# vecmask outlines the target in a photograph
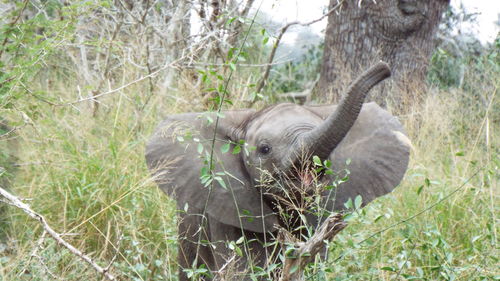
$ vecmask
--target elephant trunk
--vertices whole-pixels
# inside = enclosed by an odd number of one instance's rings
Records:
[[[305,151],[311,155],[316,155],[322,159],[326,159],[348,133],[356,120],[361,110],[364,100],[370,89],[391,75],[389,66],[384,62],[379,62],[366,71],[357,79],[351,84],[347,92],[335,111],[320,125],[311,131],[303,135],[299,141],[297,149],[292,149],[294,155],[290,155],[290,160],[301,154],[299,153]]]

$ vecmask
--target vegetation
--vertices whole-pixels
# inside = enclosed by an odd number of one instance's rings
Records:
[[[206,92],[228,92],[230,101],[223,104],[225,109],[243,107],[256,97],[252,90],[260,77],[261,68],[244,66],[260,61],[255,48],[266,48],[268,32],[252,32],[252,39],[220,66],[196,65],[196,71],[181,71],[177,84],[167,89],[160,86],[168,68],[134,66],[151,61],[149,55],[133,53],[141,44],[129,38],[130,25],[121,34],[78,40],[80,18],[102,12],[112,16],[116,12],[107,0],[61,6],[58,1],[45,1],[46,12],[27,18],[16,18],[27,9],[37,10],[25,1],[13,6],[8,22],[1,24],[0,37],[0,116],[8,121],[14,132],[0,131],[1,150],[7,140],[15,140],[18,146],[15,177],[9,189],[45,217],[52,226],[76,247],[92,255],[103,268],[111,264],[111,272],[125,280],[176,280],[177,266],[176,205],[151,182],[144,160],[144,144],[154,127],[166,114],[207,109],[211,106],[201,95]],[[431,73],[430,80],[435,83],[423,103],[406,116],[399,116],[407,129],[413,144],[410,167],[400,188],[348,217],[349,225],[330,245],[329,261],[310,266],[311,280],[499,280],[498,263],[498,187],[500,158],[500,109],[497,94],[500,88],[500,37],[471,60],[460,61],[465,70],[462,83],[450,83]],[[99,276],[73,255],[44,235],[40,224],[18,209],[9,206],[0,210],[0,275],[2,280],[102,280]],[[82,65],[73,60],[78,44],[87,46],[89,61],[101,59],[95,65],[100,78],[82,82]],[[272,87],[268,87],[255,107],[263,107],[279,89],[296,89],[297,85],[273,77]],[[431,69],[440,69],[450,57],[438,50],[433,59]],[[193,72],[200,77],[202,90],[193,90]],[[97,93],[108,93],[99,97],[99,107],[96,115],[95,102],[87,97]],[[294,79],[311,79],[312,73],[304,73]],[[458,68],[450,68],[445,74],[452,78]],[[9,173],[0,170],[2,178]]]

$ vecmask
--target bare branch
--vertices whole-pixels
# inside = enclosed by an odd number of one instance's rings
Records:
[[[4,189],[0,187],[0,194],[8,200],[10,204],[20,209],[21,209],[31,217],[41,223],[45,231],[59,244],[65,247],[72,253],[90,265],[99,273],[103,275],[106,279],[111,280],[117,280],[113,275],[109,273],[107,269],[103,268],[100,266],[88,256],[64,240],[59,233],[56,232],[52,229],[43,216],[33,211],[30,206],[22,202],[15,196],[10,193]]]
[[[341,6],[344,0],[338,2],[335,6],[326,13],[319,18],[309,22],[303,23],[296,21],[289,23],[281,28],[278,36],[274,44],[270,55],[268,61],[267,66],[261,79],[258,84],[256,89],[256,93],[260,93],[264,86],[269,76],[270,70],[278,47],[283,37],[286,32],[290,27],[295,25],[308,26],[320,21],[327,17]]]
[[[0,139],[5,138],[12,134],[13,133],[17,130],[23,127],[11,127],[13,128],[8,128],[10,129],[6,132],[2,134],[0,134]],[[23,126],[24,128],[24,125]]]
[[[303,270],[306,265],[314,260],[315,256],[325,247],[325,241],[330,241],[341,231],[347,226],[347,222],[343,221],[342,214],[335,214],[328,217],[324,223],[320,227],[318,231],[306,242],[301,242],[295,243],[296,249],[290,257],[285,257],[285,261],[283,267],[282,274],[279,280],[282,281],[296,281],[303,280]]]
[[[20,272],[20,275],[27,271],[26,267],[27,267],[32,260],[33,258],[37,258],[45,271],[52,279],[57,280],[62,280],[52,272],[47,265],[44,260],[43,257],[38,254],[38,250],[43,250],[43,244],[47,233],[48,232],[44,231],[38,240],[36,245],[31,254],[29,258],[29,260],[25,268],[25,269]]]
[[[116,24],[115,29],[113,32],[109,41],[107,50],[106,54],[104,72],[102,75],[100,80],[96,88],[92,93],[94,95],[93,104],[93,117],[96,117],[99,106],[99,104],[95,95],[97,95],[102,87],[106,79],[109,79],[110,63],[113,44],[120,29],[124,21],[123,14],[120,14],[119,20]]]

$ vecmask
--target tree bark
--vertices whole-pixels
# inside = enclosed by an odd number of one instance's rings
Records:
[[[418,102],[419,96],[414,90],[424,89],[428,62],[435,46],[434,39],[442,14],[449,5],[450,0],[383,0],[376,3],[372,1],[362,1],[360,8],[357,1],[349,0],[344,2],[339,12],[329,16],[326,32],[322,67],[319,80],[313,91],[313,98],[321,101],[338,102],[347,83],[370,65],[380,60],[386,61],[390,65],[393,75],[393,86],[390,92],[387,85],[378,86],[368,98],[384,106],[391,103],[399,108],[404,108]],[[338,0],[330,0],[330,8],[337,4]]]
[[[167,56],[169,61],[174,61],[182,57],[182,53],[186,51],[188,46],[188,40],[190,33],[190,27],[191,29],[190,20],[192,5],[190,1],[180,0],[172,1],[173,6],[168,8],[174,9],[170,18],[166,19],[169,23],[165,37],[170,40],[169,54]],[[162,89],[165,90],[171,87],[175,78],[178,74],[176,71],[168,70],[163,81]],[[165,7],[168,7],[167,1],[165,1]]]

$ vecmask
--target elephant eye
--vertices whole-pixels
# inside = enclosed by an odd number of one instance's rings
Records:
[[[267,154],[271,151],[271,147],[265,144],[264,145],[260,145],[258,148],[258,152],[261,154]]]

